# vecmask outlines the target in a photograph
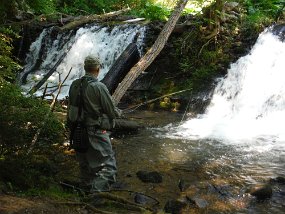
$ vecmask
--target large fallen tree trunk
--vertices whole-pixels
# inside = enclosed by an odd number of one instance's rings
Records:
[[[103,82],[107,87],[110,93],[113,94],[118,85],[123,79],[131,68],[139,61],[140,57],[137,47],[136,43],[137,39],[137,37],[136,37],[133,42],[129,44],[122,54],[120,56],[115,62],[111,68],[105,76],[101,82]]]
[[[130,11],[130,8],[126,8],[121,10],[108,13],[100,15],[91,15],[83,16],[63,26],[59,28],[61,31],[65,31],[69,30],[74,29],[83,25],[86,24],[96,21],[101,20],[99,21],[104,21],[104,20],[112,18],[127,12]]]
[[[181,13],[185,7],[188,1],[189,0],[180,0],[168,21],[165,25],[154,44],[141,59],[129,72],[114,92],[113,97],[116,103],[120,103],[119,102],[127,90],[138,76],[151,64],[161,51],[165,45],[178,20],[180,16]]]

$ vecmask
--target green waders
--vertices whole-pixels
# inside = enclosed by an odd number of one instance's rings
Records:
[[[101,191],[105,191],[110,189],[110,185],[116,181],[116,177],[117,169],[116,162],[112,148],[111,142],[109,137],[109,133],[103,130],[98,129],[94,127],[89,127],[87,128],[90,144],[87,153],[78,153],[76,154],[79,162],[81,177],[83,184],[90,187],[92,192]]]

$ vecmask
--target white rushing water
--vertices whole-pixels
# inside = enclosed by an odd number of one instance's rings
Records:
[[[241,58],[235,63],[231,65],[227,75],[224,79],[221,79],[216,87],[210,104],[205,113],[193,119],[190,119],[179,126],[171,130],[168,136],[171,137],[187,139],[214,139],[228,143],[235,144],[260,144],[260,147],[265,149],[266,145],[262,142],[271,142],[270,147],[274,144],[285,148],[285,130],[284,126],[285,116],[285,43],[283,43],[273,34],[266,30],[259,37],[256,43],[248,55]]]
[[[72,71],[64,85],[59,96],[59,100],[63,98],[68,94],[69,87],[73,80],[80,77],[85,74],[83,67],[85,57],[89,55],[99,57],[102,63],[102,67],[98,79],[102,79],[109,70],[115,61],[125,49],[132,41],[137,33],[139,33],[137,44],[140,51],[141,51],[146,28],[144,26],[124,24],[119,26],[109,27],[103,27],[97,26],[80,28],[75,35],[71,35],[71,32],[65,35],[59,34],[54,40],[52,37],[52,29],[44,30],[36,41],[30,46],[30,52],[27,56],[26,61],[26,65],[22,74],[22,77],[29,72],[35,65],[39,57],[41,65],[35,72],[28,74],[27,79],[27,83],[22,85],[23,90],[28,92],[37,82],[41,80],[46,73],[50,70],[66,51],[67,54],[57,68],[53,75],[47,80],[48,84],[49,92],[56,92],[56,87],[58,84],[60,78],[61,82],[66,76],[72,67]],[[43,87],[35,93],[39,97],[43,92]],[[44,49],[42,55],[40,54],[43,47]]]

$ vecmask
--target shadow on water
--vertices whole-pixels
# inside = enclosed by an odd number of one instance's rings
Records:
[[[272,185],[273,193],[271,198],[262,202],[258,201],[252,196],[248,192],[251,187],[258,184],[266,184],[273,178],[285,175],[285,151],[276,149],[275,150],[263,148],[255,150],[249,146],[239,145],[227,145],[217,141],[209,140],[198,140],[172,139],[164,137],[168,129],[156,128],[171,123],[178,123],[182,116],[176,113],[162,112],[158,113],[152,112],[138,112],[135,116],[137,121],[142,122],[153,128],[147,128],[140,131],[138,135],[128,136],[114,140],[118,163],[119,171],[118,177],[126,183],[130,189],[148,194],[159,199],[161,208],[170,199],[176,199],[185,200],[185,198],[195,198],[196,204],[187,208],[188,209],[185,213],[257,213],[283,213],[285,210],[285,184]],[[140,170],[153,171],[157,171],[163,175],[163,182],[158,184],[144,183],[137,178],[136,172]]]

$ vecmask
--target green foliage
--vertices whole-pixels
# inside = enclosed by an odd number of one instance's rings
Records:
[[[247,10],[250,15],[253,14],[262,12],[268,15],[275,16],[279,9],[281,9],[281,8],[285,2],[284,0],[246,0],[244,2],[247,8]]]
[[[163,5],[156,3],[151,2],[153,1],[145,1],[145,3],[140,5],[140,7],[134,10],[132,13],[139,16],[147,18],[153,20],[167,20],[167,19],[171,12],[171,10],[166,7],[163,6]]]
[[[46,115],[49,110],[49,106],[41,101],[32,98],[28,98],[23,96],[20,89],[12,83],[15,81],[16,73],[20,67],[15,61],[12,55],[12,39],[18,36],[10,29],[1,28],[0,31],[0,104],[1,108],[0,115],[0,127],[1,131],[0,138],[0,155],[5,155],[12,154],[16,152],[26,152],[27,147],[32,140],[32,138],[35,134],[37,129],[41,128],[41,121],[44,121]],[[43,127],[42,135],[39,140],[43,143],[52,142],[57,142],[61,140],[60,133],[62,130],[62,126],[52,114],[46,121],[45,127]]]
[[[75,14],[94,13],[101,13],[103,12],[103,8],[104,6],[103,1],[100,0],[96,1],[78,0],[73,1],[69,1],[61,0],[63,1],[59,1],[58,7],[59,11],[69,14]]]
[[[55,143],[59,143],[63,141],[62,135],[63,129],[61,124],[53,114],[46,118],[47,113],[49,110],[49,106],[38,99],[28,98],[23,96],[19,88],[12,84],[8,83],[2,83],[0,90],[0,104],[1,108],[0,115],[1,142],[0,155],[10,155],[16,152],[19,153],[26,153],[32,141],[33,137],[38,129],[42,128],[41,134],[39,138],[39,144],[45,147],[50,146]],[[44,128],[42,122],[45,121]]]
[[[214,66],[205,66],[197,69],[193,72],[191,80],[191,84],[194,90],[203,90],[208,89],[211,84],[212,83],[214,78],[216,78],[217,74],[217,68]]]
[[[54,143],[61,143],[63,140],[63,128],[60,122],[52,114],[48,117],[46,117],[49,108],[48,104],[36,99],[24,97],[21,92],[20,88],[13,84],[15,80],[16,74],[20,67],[12,55],[12,46],[13,38],[19,37],[11,29],[1,28],[0,33],[0,114],[0,180],[10,184],[11,188],[14,186],[24,188],[28,188],[36,186],[43,186],[50,183],[51,176],[54,171],[49,159],[44,156],[40,158],[33,155],[27,155],[29,149],[33,138],[37,130],[42,128],[41,134],[35,147],[35,151],[41,151],[52,148]],[[44,128],[42,121],[45,121]]]
[[[7,183],[10,183],[13,190],[21,189],[36,188],[34,187],[48,188],[52,179],[52,174],[56,174],[56,169],[54,163],[47,159],[46,155],[35,155],[29,154],[31,155],[23,154],[19,155],[14,154],[9,156],[9,158],[3,159],[0,160],[0,175],[1,180]]]
[[[132,4],[138,1],[132,0],[126,0],[128,1],[120,0],[111,0],[107,1],[103,0],[77,0],[73,1],[69,0],[59,0],[56,5],[59,11],[70,14],[100,14],[102,13],[120,9],[124,7],[127,7],[127,4]]]
[[[170,10],[166,7],[152,0],[111,0],[107,2],[103,0],[77,0],[73,1],[65,0],[61,0],[57,2],[57,7],[59,11],[70,14],[89,14],[95,13],[100,14],[105,12],[109,12],[123,8],[130,7],[132,8],[131,14],[150,19],[155,20],[166,20],[170,13]]]
[[[280,12],[284,9],[285,1],[283,0],[245,0],[244,3],[245,6],[247,11],[247,16],[246,20],[248,24],[255,25],[259,25],[262,23],[269,24],[276,19]]]
[[[47,14],[54,13],[56,10],[56,5],[55,7],[56,0],[27,0],[26,3],[31,7],[29,8],[33,9],[36,14]]]
[[[35,197],[33,196],[47,197],[51,198],[55,200],[67,199],[70,200],[73,198],[78,200],[77,196],[73,193],[65,192],[57,185],[51,185],[50,187],[46,189],[38,188],[32,188],[26,191],[23,195],[26,196],[30,196]]]
[[[56,154],[60,152],[59,146],[62,145],[63,139],[63,126],[53,114],[51,114],[47,117],[49,110],[48,104],[37,99],[24,97],[18,87],[8,82],[2,82],[0,88],[0,104],[1,108],[0,113],[0,127],[1,131],[0,138],[0,179],[6,183],[10,183],[13,189],[25,189],[38,187],[43,188],[48,188],[56,173],[58,165],[54,159]],[[39,137],[31,153],[28,153],[31,147],[31,143],[38,129],[41,129]]]
[[[0,17],[1,15],[0,23],[5,23],[6,19],[7,19],[11,18],[9,17],[15,15],[16,10],[15,5],[15,1],[13,0],[3,0],[2,2],[1,0],[0,7]]]
[[[56,167],[55,161],[51,161],[56,153],[60,149],[54,149],[55,145],[61,145],[63,141],[63,126],[53,114],[47,114],[50,112],[48,103],[37,99],[24,97],[19,87],[14,84],[17,72],[20,67],[12,53],[13,49],[12,43],[14,38],[18,38],[18,35],[9,28],[0,28],[0,131],[0,180],[10,185],[10,189],[19,188],[43,187],[46,188],[51,182],[56,171]],[[28,154],[32,141],[36,133],[40,128],[41,130],[37,142],[32,153]],[[53,154],[43,154],[44,151],[53,151]]]
[[[12,82],[15,78],[16,77],[16,73],[20,68],[19,64],[14,61],[12,54],[12,48],[13,50],[12,44],[13,38],[17,38],[19,36],[10,29],[8,28],[0,28],[0,85],[4,80]]]
[[[6,18],[7,19],[14,19],[15,15],[17,15],[19,11],[26,11],[33,12],[36,14],[47,14],[54,13],[56,12],[56,8],[57,0],[8,0],[4,0],[3,3],[1,1],[0,8],[0,14],[1,16]]]

